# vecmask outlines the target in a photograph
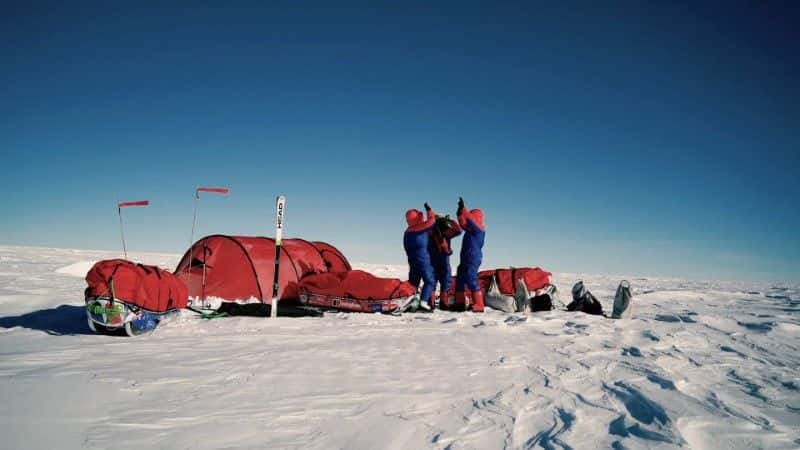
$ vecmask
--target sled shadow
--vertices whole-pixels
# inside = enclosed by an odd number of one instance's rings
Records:
[[[17,316],[0,317],[0,328],[7,328],[22,327],[34,330],[39,330],[51,335],[80,335],[93,334],[87,324],[86,308],[82,306],[66,305],[59,305],[58,307],[36,311]]]

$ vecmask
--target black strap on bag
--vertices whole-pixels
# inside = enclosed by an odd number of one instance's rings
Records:
[[[137,266],[144,270],[147,275],[150,275],[151,271],[155,271],[156,274],[159,279],[161,279],[160,269],[156,266],[149,266],[139,263],[138,262]]]

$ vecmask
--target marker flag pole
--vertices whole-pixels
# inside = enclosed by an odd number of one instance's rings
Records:
[[[144,200],[140,201],[118,202],[118,212],[122,244],[123,246],[124,258],[128,260],[127,254],[125,238],[124,233],[124,228],[122,216],[121,212],[122,208],[126,207],[143,206],[148,206],[150,201]]]
[[[271,318],[276,318],[277,316],[279,289],[279,275],[280,261],[282,242],[285,202],[285,197],[281,195],[276,198],[276,216],[275,253],[275,258],[272,299],[271,304]]]
[[[124,229],[123,222],[121,212],[121,208],[122,207],[118,206],[118,212],[120,228],[122,244],[123,248],[124,255],[124,259],[128,260],[127,256],[126,243],[125,244]]]
[[[192,228],[190,238],[190,248],[193,247],[193,237],[196,225],[198,208],[198,204],[200,197],[200,192],[216,193],[217,194],[228,195],[230,191],[228,188],[222,187],[197,187],[194,194],[195,199]]]
[[[190,242],[189,263],[187,266],[187,271],[190,271],[192,266],[192,261],[194,257],[193,251],[194,239],[194,234],[197,220],[200,195],[200,192],[215,193],[215,194],[228,195],[230,191],[227,187],[202,187],[198,186],[195,191],[194,198],[195,196],[192,228],[190,236]],[[206,259],[205,243],[204,241],[203,259],[202,257],[203,265],[203,269],[201,289],[201,298],[205,298],[204,290],[205,286],[206,270],[205,257]]]

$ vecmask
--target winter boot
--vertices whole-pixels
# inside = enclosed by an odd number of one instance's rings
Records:
[[[430,297],[427,299],[420,299],[419,305],[419,309],[423,312],[432,312],[432,308],[431,304],[433,299],[435,295],[435,293],[431,293]]]
[[[442,310],[446,310],[450,309],[451,303],[450,298],[448,292],[443,290],[444,291],[440,292],[439,307]]]
[[[477,291],[473,291],[472,294],[471,310],[474,312],[480,312],[480,313],[484,312],[484,294],[482,290],[478,289]]]

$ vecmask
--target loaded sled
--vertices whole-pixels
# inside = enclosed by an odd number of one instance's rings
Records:
[[[386,278],[380,278],[366,272],[358,270],[351,270],[344,272],[334,272],[315,274],[303,278],[299,284],[299,297],[302,304],[323,309],[330,309],[348,312],[383,313],[395,313],[403,311],[418,298],[415,288],[409,283],[398,279]]]
[[[139,264],[123,259],[102,260],[95,264],[86,275],[87,287],[85,291],[85,297],[88,325],[92,331],[100,333],[114,333],[123,331],[131,337],[154,330],[158,324],[166,315],[186,307],[188,299],[187,289],[183,282],[171,273],[158,267]]]

